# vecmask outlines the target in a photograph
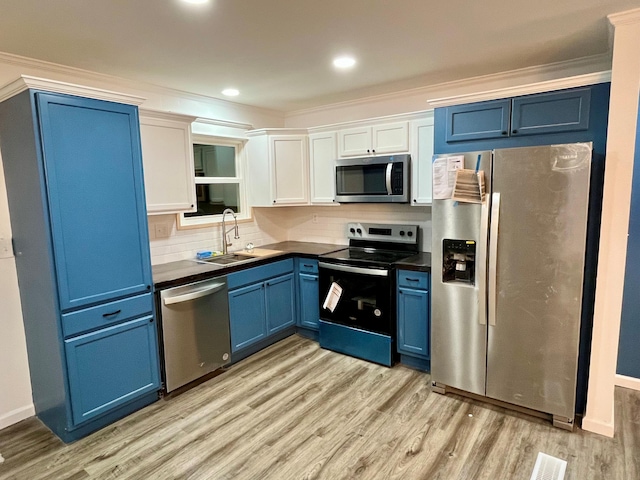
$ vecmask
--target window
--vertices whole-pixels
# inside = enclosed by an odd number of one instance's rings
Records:
[[[237,213],[239,219],[249,218],[249,208],[246,201],[243,173],[243,141],[204,136],[194,136],[193,150],[194,154],[194,177],[197,200],[197,211],[193,212],[180,214],[179,226],[184,227],[206,226],[220,222],[222,213],[226,208],[230,208]]]

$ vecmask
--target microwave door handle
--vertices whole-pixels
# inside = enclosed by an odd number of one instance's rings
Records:
[[[392,173],[393,163],[388,163],[386,169],[386,185],[387,193],[388,195],[392,195]]]

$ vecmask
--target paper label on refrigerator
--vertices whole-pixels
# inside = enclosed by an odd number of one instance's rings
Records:
[[[325,299],[323,304],[323,308],[328,310],[333,313],[341,297],[343,289],[335,282],[333,282]]]
[[[463,169],[464,165],[464,156],[458,155],[459,156],[454,156],[435,158],[432,165],[433,173],[433,199],[450,199],[452,196],[455,183],[456,174],[457,170]]]

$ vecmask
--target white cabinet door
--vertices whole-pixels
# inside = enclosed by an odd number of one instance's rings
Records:
[[[310,168],[310,177],[311,203],[335,203],[335,161],[337,157],[336,138],[336,132],[325,132],[327,133],[309,134]]]
[[[147,209],[148,214],[163,214],[196,211],[196,197],[194,177],[194,160],[191,139],[190,121],[177,121],[151,116],[146,116],[141,111],[140,118],[140,128]]]
[[[372,131],[371,127],[358,127],[341,130],[338,132],[339,146],[338,148],[340,157],[357,156],[364,156],[372,154]]]
[[[375,154],[384,154],[406,152],[409,150],[409,141],[408,122],[398,122],[394,123],[381,125],[374,125],[372,128],[372,134],[373,140],[372,149]]]
[[[309,204],[308,182],[309,176],[306,136],[300,135],[284,135],[282,136],[271,136],[269,140],[270,147],[272,175],[271,174],[273,201],[274,205],[295,204]]]
[[[411,190],[411,205],[431,205],[432,201],[432,160],[434,149],[434,121],[432,117],[426,119],[411,121],[411,157],[412,167]]]

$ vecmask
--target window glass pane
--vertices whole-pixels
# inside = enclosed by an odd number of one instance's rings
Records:
[[[236,177],[236,157],[235,146],[208,145],[194,144],[194,154],[195,176],[200,177]]]
[[[218,215],[222,213],[225,208],[230,208],[239,214],[241,206],[239,204],[239,193],[240,189],[238,184],[196,184],[197,204],[197,212],[187,213],[184,214],[185,217],[199,217],[209,215]]]

